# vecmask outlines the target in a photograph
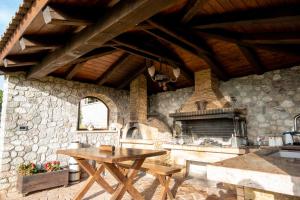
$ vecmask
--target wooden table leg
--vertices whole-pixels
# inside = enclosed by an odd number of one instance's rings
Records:
[[[169,185],[172,175],[170,175],[166,177],[166,176],[159,175],[157,176],[160,183],[163,187],[164,188],[163,192],[162,197],[161,199],[163,200],[167,199],[167,194],[171,200],[175,199],[174,198],[174,197],[170,190]]]
[[[142,200],[144,199],[140,193],[134,188],[133,183],[133,179],[135,178],[145,159],[137,159],[133,164],[128,170],[126,174],[119,169],[115,164],[107,163],[103,163],[104,167],[109,170],[112,175],[118,180],[119,184],[112,196],[110,200],[121,200],[124,195],[126,191],[136,200]]]
[[[110,193],[114,193],[114,189],[101,177],[101,174],[104,170],[105,169],[103,165],[99,166],[100,167],[96,170],[89,164],[87,160],[81,159],[76,159],[78,163],[89,175],[90,176],[87,181],[85,185],[80,192],[76,195],[75,199],[78,200],[82,198],[95,181],[105,190]]]

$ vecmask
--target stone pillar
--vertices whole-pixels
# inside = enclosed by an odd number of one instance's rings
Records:
[[[144,75],[140,75],[130,83],[130,122],[135,122],[144,123],[144,125],[147,121],[147,81],[145,76]]]

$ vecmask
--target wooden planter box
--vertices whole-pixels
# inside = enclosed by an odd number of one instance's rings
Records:
[[[50,172],[36,174],[28,176],[24,176],[18,175],[17,178],[17,190],[25,196],[26,195],[30,192],[47,189],[50,188],[60,186],[67,186],[69,181],[69,170],[67,169],[62,169],[62,170]]]

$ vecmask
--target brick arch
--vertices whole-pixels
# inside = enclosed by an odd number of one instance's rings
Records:
[[[108,108],[109,110],[109,124],[110,126],[113,122],[114,123],[118,122],[118,108],[116,104],[111,98],[104,94],[98,93],[86,93],[81,99],[85,98],[86,97],[95,97],[102,101]]]

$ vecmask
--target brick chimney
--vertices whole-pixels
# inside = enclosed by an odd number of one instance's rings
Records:
[[[198,111],[197,101],[198,102],[203,101],[207,101],[206,110],[211,109],[217,109],[230,107],[230,103],[226,100],[222,94],[219,89],[219,80],[211,70],[212,69],[206,69],[196,72],[195,73],[195,90],[192,96],[188,99],[186,103],[183,104],[179,110],[179,112],[191,112]]]
[[[144,75],[140,75],[130,83],[130,122],[136,122],[146,124],[147,122],[147,81],[145,76]]]

